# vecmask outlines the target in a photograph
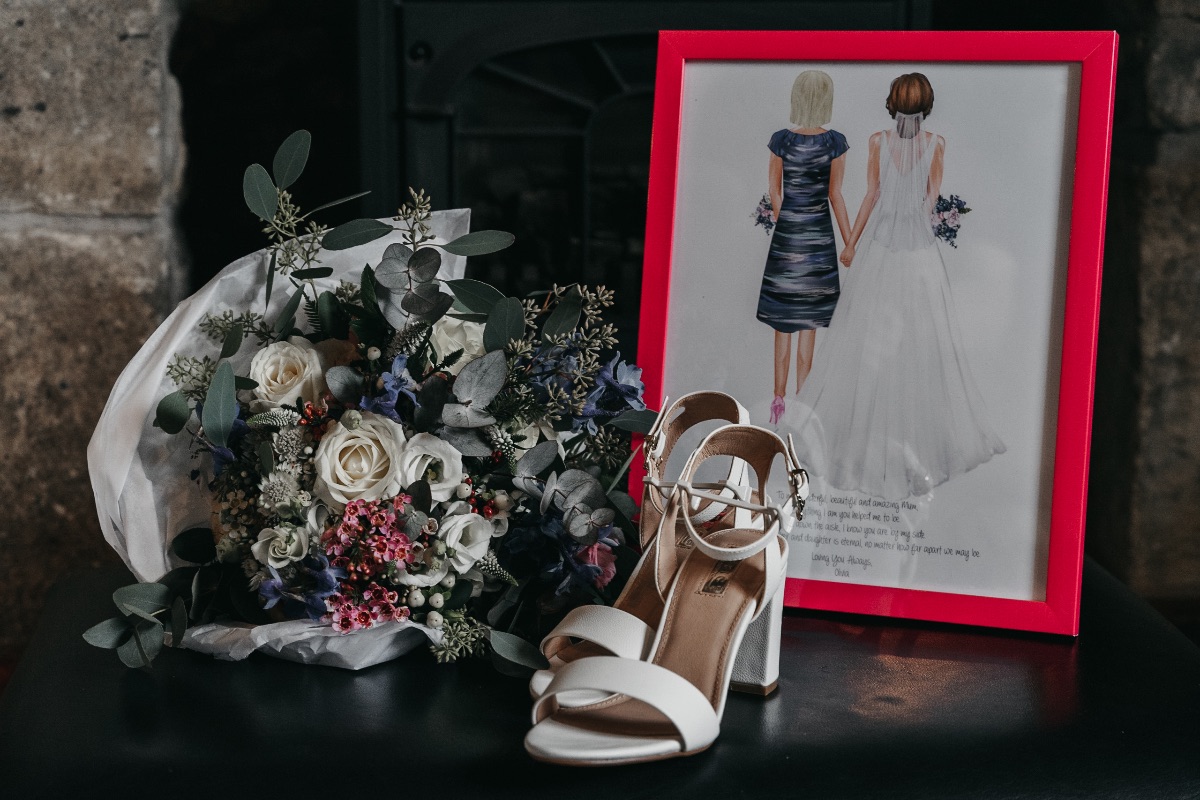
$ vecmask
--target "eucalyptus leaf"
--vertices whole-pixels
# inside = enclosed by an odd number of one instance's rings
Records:
[[[333,338],[345,339],[347,334],[345,314],[341,313],[337,298],[331,291],[324,291],[318,296],[317,305],[318,317],[323,331]]]
[[[130,668],[140,668],[149,665],[149,658],[139,640],[139,635],[136,628],[131,629],[132,636],[117,648],[118,655],[123,664]]]
[[[578,326],[582,308],[582,297],[577,286],[573,287],[563,295],[543,326],[542,333],[544,337],[555,336],[562,336],[568,334]]]
[[[446,425],[459,428],[477,428],[495,424],[497,420],[486,412],[473,407],[455,403],[447,403],[442,410],[442,420]]]
[[[602,528],[613,524],[616,516],[614,509],[608,508],[598,508],[593,510],[590,516],[590,523],[597,528]]]
[[[453,385],[454,396],[462,403],[480,409],[486,407],[496,396],[503,387],[508,375],[507,360],[502,350],[494,350],[464,365]]]
[[[304,293],[301,288],[297,288],[284,307],[276,321],[273,327],[277,335],[283,335],[294,326],[295,316],[304,297]]]
[[[224,338],[219,358],[224,359],[229,358],[237,353],[243,342],[243,327],[239,322],[232,325]]]
[[[470,599],[473,589],[473,581],[461,580],[455,584],[449,595],[445,600],[444,609],[449,610],[459,609],[464,607]]]
[[[138,583],[118,588],[113,594],[113,601],[119,609],[136,608],[150,613],[164,609],[169,608],[173,598],[173,594],[169,588],[159,583]]]
[[[278,205],[278,196],[276,188],[265,168],[256,163],[247,167],[243,177],[243,191],[244,199],[249,209],[261,219],[267,222],[273,221]]]
[[[187,625],[187,615],[185,602],[182,597],[176,597],[172,604],[171,611],[171,624],[172,642],[173,646],[177,647],[181,646],[182,641]]]
[[[431,488],[426,480],[418,480],[409,485],[406,492],[412,499],[412,507],[425,514],[430,514],[433,503]]]
[[[248,377],[240,376],[235,376],[234,382],[236,390],[252,390],[258,387],[258,382]]]
[[[584,504],[593,508],[605,505],[606,501],[606,495],[599,481],[594,477],[586,472],[576,469],[568,469],[558,477],[557,489],[564,499],[564,509],[573,505]]]
[[[406,293],[401,303],[402,309],[408,312],[422,321],[432,324],[443,316],[453,303],[453,297],[437,290],[437,283],[418,284],[413,291]]]
[[[350,367],[346,366],[336,366],[329,369],[326,373],[326,382],[332,395],[345,405],[355,405],[362,395],[364,380],[360,374]]]
[[[607,493],[607,497],[611,506],[628,519],[632,519],[638,512],[638,508],[636,503],[628,493],[618,490],[612,490]]]
[[[476,430],[465,428],[444,427],[437,432],[438,437],[446,441],[464,456],[482,458],[492,456],[493,449],[484,441]]]
[[[311,134],[306,130],[297,130],[286,138],[278,149],[273,159],[272,170],[278,189],[286,189],[296,181],[302,173],[308,159],[311,141]]]
[[[265,284],[264,313],[269,308],[277,266],[277,251],[272,250],[270,259],[268,263],[268,267]]]
[[[516,475],[530,477],[538,475],[551,465],[558,456],[558,443],[554,441],[547,441],[539,444],[525,452],[516,464]]]
[[[441,246],[445,251],[454,255],[470,257],[488,254],[507,248],[516,240],[511,233],[492,230],[484,230],[466,234],[453,240],[446,244]]]
[[[414,252],[412,248],[402,242],[398,242],[389,245],[384,251],[383,258],[388,259],[398,259],[407,264]]]
[[[401,307],[396,297],[396,293],[383,287],[377,287],[377,296],[381,313],[387,323],[397,330],[402,330],[409,320],[409,315]]]
[[[472,312],[483,314],[490,312],[493,306],[505,298],[501,292],[490,285],[476,280],[469,279],[447,280],[446,285],[466,309]]]
[[[407,259],[403,259],[391,257],[384,257],[374,272],[378,284],[388,289],[396,291],[404,291],[408,289],[410,280],[408,263]]]
[[[368,243],[384,236],[395,229],[391,226],[374,219],[356,219],[335,227],[324,236],[321,243],[324,249],[333,251],[347,249]]]
[[[408,264],[409,271],[417,283],[428,283],[435,278],[441,265],[441,254],[435,249],[428,247],[416,250]]]
[[[368,264],[363,270],[360,281],[360,293],[364,311],[368,317],[377,320],[382,320],[383,316],[379,306],[379,302],[376,290],[376,281],[374,272]]]
[[[207,393],[202,412],[202,423],[206,437],[217,447],[226,447],[237,415],[238,408],[232,367],[228,361],[222,361],[217,367]]]
[[[521,338],[524,334],[525,326],[524,308],[519,300],[507,297],[493,305],[488,315],[488,320],[485,326],[483,340],[485,348],[490,351],[502,350],[507,347],[510,340]]]
[[[486,323],[488,315],[480,313],[447,313],[446,316],[453,319],[482,324]]]
[[[105,620],[91,627],[83,633],[83,637],[89,644],[106,649],[114,649],[123,644],[132,635],[133,625],[126,617],[114,617]]]
[[[310,211],[304,214],[302,218],[306,218],[316,213],[341,204],[355,200],[370,194],[370,190],[360,192],[331,201],[316,207]]]
[[[589,515],[591,510],[585,508],[566,514],[567,532],[579,543],[586,546],[593,544],[598,539],[598,532],[591,524]]]
[[[607,424],[619,429],[644,435],[649,433],[659,413],[648,409],[639,411],[629,410],[610,420]]]
[[[192,414],[192,410],[182,392],[175,391],[163,398],[157,405],[155,419],[153,424],[168,434],[177,434],[185,427]]]
[[[138,638],[144,654],[148,663],[153,661],[159,654],[163,646],[165,630],[158,622],[144,622],[135,627],[135,637]]]
[[[260,441],[255,449],[259,460],[260,474],[264,476],[270,475],[274,469],[274,454],[272,446],[269,441]]]
[[[534,645],[513,634],[495,630],[490,630],[489,635],[489,640],[494,653],[507,662],[535,670],[548,668],[549,663]]]
[[[300,280],[315,280],[331,276],[333,273],[333,268],[329,267],[314,267],[312,268],[297,270],[291,273],[291,277]]]
[[[160,621],[153,615],[135,606],[125,605],[119,609],[129,615],[140,618],[143,622],[147,622],[160,625]]]

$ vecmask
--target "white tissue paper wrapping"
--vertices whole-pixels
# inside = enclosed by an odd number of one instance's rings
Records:
[[[140,581],[155,581],[176,566],[185,565],[169,554],[170,539],[185,529],[210,526],[211,497],[207,489],[188,474],[200,464],[193,459],[187,434],[170,435],[152,425],[159,400],[177,388],[166,374],[166,366],[175,353],[215,356],[216,347],[197,327],[204,314],[263,309],[268,256],[264,249],[229,264],[196,294],[180,303],[131,360],[116,381],[88,447],[88,466],[101,527],[106,539]],[[394,621],[348,634],[337,633],[331,626],[302,620],[255,626],[215,622],[188,629],[181,646],[228,660],[240,660],[257,651],[296,662],[360,669],[398,657],[426,641],[440,642],[441,633],[409,621]],[[343,279],[358,284],[364,266],[377,266],[387,246],[403,241],[399,230],[367,244],[341,251],[322,251],[319,265],[334,268],[332,276],[315,281],[319,290],[333,290]],[[445,243],[468,232],[470,211],[464,209],[434,212],[431,221],[432,243]],[[272,321],[292,291],[291,284],[277,275],[266,320]],[[438,277],[443,280],[463,278],[467,259],[444,253]],[[230,359],[236,374],[247,374],[249,362],[257,350],[251,343]]]

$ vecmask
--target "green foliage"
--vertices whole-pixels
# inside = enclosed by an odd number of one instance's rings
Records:
[[[169,434],[177,434],[185,427],[192,414],[192,409],[181,391],[176,391],[167,395],[158,403],[154,425]]]
[[[209,528],[192,528],[182,532],[173,539],[170,546],[171,552],[183,560],[195,564],[204,564],[216,559],[216,552],[213,534]]]
[[[189,400],[201,400],[205,395],[218,363],[208,356],[200,358],[176,354],[168,364],[166,371],[168,375],[179,388],[182,394]]]
[[[258,164],[253,164],[246,168],[243,178],[243,196],[248,208],[261,219],[269,223],[274,218],[278,205],[278,192],[265,168]]]
[[[243,340],[243,331],[240,324],[234,324],[228,331],[223,341],[219,359],[226,359],[236,354],[240,348]]]
[[[513,234],[501,231],[489,230],[484,230],[463,235],[442,246],[445,251],[457,256],[477,256],[489,254],[509,247],[515,240]]]
[[[283,338],[295,325],[295,317],[301,303],[304,299],[304,294],[303,289],[297,288],[284,307],[274,325],[274,330],[277,336]]]
[[[518,636],[492,629],[489,633],[489,642],[492,648],[493,655],[509,665],[528,670],[548,669],[549,664],[536,647]]]
[[[648,410],[636,411],[632,410],[624,412],[608,422],[614,428],[644,435],[649,433],[659,413]]]
[[[121,662],[131,668],[148,668],[165,644],[165,626],[171,625],[173,646],[179,646],[186,628],[186,612],[183,600],[175,591],[161,583],[139,583],[118,588],[113,595],[114,602],[123,615],[107,619],[83,632],[84,640],[94,646],[106,649],[115,649]]]
[[[478,281],[469,279],[447,280],[446,285],[452,292],[457,300],[461,302],[469,311],[482,314],[488,314],[496,304],[506,298],[501,292],[488,284]]]
[[[222,361],[217,368],[207,393],[202,414],[202,423],[205,435],[215,446],[226,447],[238,412],[233,371],[228,361]]]
[[[542,335],[547,338],[564,336],[570,334],[578,326],[581,314],[583,299],[577,287],[571,287],[569,291],[563,295],[543,326]]]
[[[306,130],[298,130],[288,136],[278,149],[273,159],[272,170],[277,187],[281,190],[286,189],[294,183],[301,175],[308,159],[311,140],[311,134]]]
[[[514,298],[504,298],[493,306],[488,315],[488,320],[485,327],[483,340],[485,348],[489,351],[505,349],[511,340],[519,339],[524,335],[525,325],[525,317],[524,310],[520,301]]]
[[[334,251],[347,249],[368,243],[384,236],[394,230],[391,226],[373,219],[356,219],[338,226],[329,231],[321,240],[321,244],[324,249]]]

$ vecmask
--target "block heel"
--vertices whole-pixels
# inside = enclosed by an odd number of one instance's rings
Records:
[[[730,690],[764,697],[770,695],[778,686],[780,651],[780,633],[782,624],[784,583],[782,581],[766,610],[750,625],[743,638],[736,657],[731,678]]]

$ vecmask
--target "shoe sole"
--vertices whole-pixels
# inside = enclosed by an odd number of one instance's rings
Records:
[[[695,755],[708,750],[714,742],[691,751],[673,753],[665,755],[636,758],[595,761],[588,761],[550,758],[529,753],[532,759],[540,762],[563,766],[578,767],[599,767],[629,765],[654,762]]]

